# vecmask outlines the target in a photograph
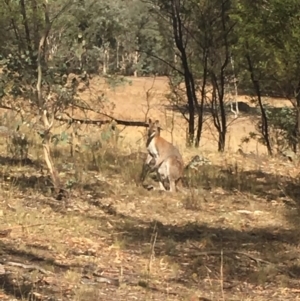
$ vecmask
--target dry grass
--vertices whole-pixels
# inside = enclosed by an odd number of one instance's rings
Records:
[[[260,148],[258,155],[244,156],[234,154],[241,136],[251,130],[250,121],[243,117],[243,129],[238,121],[231,127],[228,141],[227,152],[221,155],[214,152],[216,145],[206,127],[201,152],[212,161],[212,165],[203,166],[199,171],[187,174],[189,186],[182,193],[170,194],[146,190],[136,185],[137,177],[141,170],[142,158],[128,155],[136,151],[144,151],[143,130],[128,128],[121,133],[123,137],[117,145],[103,144],[102,148],[93,150],[85,149],[70,158],[68,145],[58,145],[54,155],[63,180],[70,187],[70,198],[64,201],[53,200],[49,187],[49,178],[43,173],[41,152],[37,144],[33,143],[29,149],[31,164],[20,164],[15,160],[8,160],[4,140],[1,151],[0,194],[0,241],[1,262],[8,273],[0,274],[1,283],[0,300],[11,300],[12,296],[24,300],[45,300],[50,296],[54,300],[182,300],[186,301],[205,300],[298,300],[300,291],[299,226],[299,187],[297,179],[298,164],[264,157]],[[129,86],[105,91],[116,104],[115,113],[119,118],[143,120],[144,92],[153,83],[148,79],[137,79]],[[165,79],[157,79],[152,101],[156,103],[148,114],[166,123],[163,94],[167,91]],[[173,137],[187,161],[200,150],[187,150],[184,145],[185,123],[176,114],[176,125]],[[92,136],[101,137],[94,127],[83,129]],[[10,261],[34,266],[11,266]],[[170,140],[169,127],[165,127],[164,136]],[[247,149],[256,151],[258,146],[249,144]],[[146,182],[158,185],[150,176]],[[91,88],[96,90],[97,78]]]

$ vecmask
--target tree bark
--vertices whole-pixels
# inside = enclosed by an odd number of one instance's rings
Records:
[[[201,96],[200,109],[198,109],[198,126],[197,130],[195,143],[195,147],[199,147],[200,143],[201,136],[203,125],[203,111],[204,103],[206,96],[206,88],[208,72],[207,63],[208,57],[207,53],[207,49],[204,49],[203,52],[203,64],[204,62],[203,71],[203,76],[201,88]]]
[[[26,11],[25,2],[24,0],[20,0],[20,4],[21,12],[23,19],[23,23],[25,31],[25,33],[27,44],[27,48],[31,53],[32,49],[31,43],[30,32],[28,22],[27,15]]]
[[[261,92],[259,81],[255,78],[254,71],[254,69],[250,55],[247,52],[246,57],[247,61],[252,83],[256,92],[257,97],[261,112],[261,120],[262,124],[261,133],[263,137],[266,144],[267,150],[269,155],[272,156],[273,153],[269,137],[268,120],[265,110],[262,103]],[[249,49],[248,44],[247,46],[246,45],[248,51]]]
[[[58,173],[54,165],[51,154],[50,147],[51,134],[50,132],[53,125],[54,119],[54,112],[51,121],[49,121],[48,113],[45,107],[45,100],[42,94],[42,83],[43,69],[42,67],[45,62],[45,50],[48,36],[51,29],[52,23],[50,22],[49,13],[48,0],[45,0],[44,4],[45,24],[45,28],[44,33],[39,42],[38,55],[37,65],[38,73],[37,85],[36,86],[39,114],[44,127],[43,137],[42,143],[44,154],[45,161],[49,170],[50,174],[57,197],[61,197],[62,190],[60,181]]]
[[[195,84],[193,75],[190,70],[186,51],[183,39],[183,29],[182,22],[180,14],[180,0],[172,0],[172,16],[173,32],[176,46],[179,51],[183,69],[186,91],[188,102],[189,121],[188,130],[188,139],[187,143],[189,147],[194,143],[195,131],[195,107],[197,107],[199,116],[202,116],[201,107],[198,108],[198,102],[196,94]],[[199,146],[199,140],[198,143]]]

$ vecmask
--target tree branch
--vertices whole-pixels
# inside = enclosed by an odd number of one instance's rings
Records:
[[[69,115],[66,112],[65,114],[69,116],[69,118],[65,118],[57,116],[55,116],[55,118],[56,120],[65,122],[70,124],[75,123],[86,124],[95,125],[99,125],[99,126],[110,123],[111,121],[115,121],[117,124],[127,126],[147,127],[148,127],[148,124],[146,122],[140,121],[133,121],[117,119],[108,115],[107,116],[111,119],[109,120],[97,120],[83,119],[73,118]]]

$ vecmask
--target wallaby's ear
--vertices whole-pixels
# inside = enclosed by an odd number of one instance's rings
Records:
[[[149,124],[153,123],[152,122],[151,118],[149,118],[148,121]]]
[[[155,124],[159,130],[163,130],[162,129],[159,123],[159,120],[157,120],[156,119]]]

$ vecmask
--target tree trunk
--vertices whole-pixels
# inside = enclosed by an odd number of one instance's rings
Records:
[[[221,78],[222,83],[220,84],[223,86],[219,87],[218,92],[220,92],[220,88],[222,92],[218,94],[220,108],[221,120],[221,130],[219,133],[218,151],[220,152],[224,152],[225,148],[226,138],[227,129],[227,125],[226,114],[224,104],[224,81],[222,81],[222,79],[224,79],[222,72],[221,74]]]
[[[107,56],[108,58],[108,53],[107,49],[104,50],[103,63],[103,75],[107,75],[108,67],[108,60]]]
[[[233,110],[233,105],[231,100],[231,111],[235,114],[235,118],[237,118],[239,114],[238,99],[238,94],[237,79],[235,73],[234,60],[231,53],[230,58],[233,74],[233,80],[235,100],[235,110]]]
[[[45,61],[45,54],[47,39],[51,29],[51,24],[49,16],[49,12],[48,1],[46,0],[44,4],[45,16],[45,28],[44,33],[40,40],[38,50],[37,69],[38,75],[36,89],[37,103],[39,108],[39,112],[43,126],[44,131],[43,132],[42,142],[44,154],[45,161],[49,170],[51,178],[53,183],[54,189],[57,194],[57,199],[61,199],[62,193],[61,185],[58,173],[53,163],[50,150],[50,145],[51,135],[50,131],[53,125],[54,121],[54,112],[53,114],[51,122],[49,122],[47,109],[46,111],[45,106],[45,100],[42,94],[42,84],[43,70],[42,66]]]
[[[192,73],[191,73],[184,42],[183,40],[182,23],[180,13],[180,0],[172,0],[172,16],[173,30],[174,38],[176,46],[180,53],[181,62],[182,64],[185,83],[187,99],[188,99],[189,124],[188,127],[188,138],[187,145],[189,146],[193,145],[194,141],[195,131],[195,105],[198,109],[198,102],[196,94],[194,78]],[[199,106],[198,112],[202,117],[202,112],[200,112],[201,108]]]
[[[213,89],[212,96],[212,113],[214,125],[218,132],[218,151],[223,153],[225,149],[226,139],[227,128],[226,123],[226,115],[224,107],[224,100],[223,102],[224,93],[220,92],[219,90],[221,89],[218,84],[216,76],[213,72],[211,72]],[[220,111],[220,117],[219,114],[219,109]]]
[[[223,152],[225,151],[226,135],[226,131],[220,131],[218,137],[218,150],[219,152]]]
[[[300,81],[299,81],[295,92],[296,98],[296,104],[294,105],[296,110],[295,125],[293,132],[294,140],[292,144],[292,149],[296,154],[299,148],[300,139]]]
[[[27,44],[27,48],[30,52],[30,54],[32,50],[31,43],[30,32],[28,22],[27,16],[25,3],[24,0],[20,0],[20,6],[21,12],[23,19],[23,23],[25,31],[25,33]]]
[[[134,67],[135,65],[134,72],[134,77],[137,77],[138,75],[137,64],[138,66],[139,55],[138,51],[135,51],[134,60]]]
[[[178,58],[176,52],[176,44],[174,40],[174,47],[173,45],[174,55],[174,66],[176,66],[178,61]]]
[[[206,96],[206,88],[208,72],[207,65],[208,56],[207,53],[207,49],[204,49],[203,52],[203,65],[204,63],[203,70],[203,75],[201,91],[201,97],[200,108],[198,108],[198,126],[197,130],[195,143],[195,147],[199,147],[200,143],[200,141],[203,125],[203,111],[204,103]]]
[[[45,161],[49,170],[53,183],[54,188],[55,190],[58,194],[61,193],[61,185],[59,176],[57,171],[55,167],[54,166],[50,149],[50,143],[51,145],[50,139],[51,141],[51,135],[49,131],[45,134],[45,135],[43,139],[43,144],[42,142],[43,148]]]
[[[117,41],[116,57],[116,67],[119,72],[120,63],[119,62],[119,50],[120,44],[119,46],[119,41]]]
[[[258,98],[258,102],[260,107],[261,113],[261,123],[262,121],[261,133],[263,137],[266,144],[267,150],[269,155],[272,156],[273,153],[269,137],[268,121],[266,113],[262,103],[261,92],[259,81],[255,78],[253,65],[249,53],[247,53],[246,56],[247,61],[252,83],[256,92],[256,94]],[[247,45],[247,50],[249,50],[248,46]]]
[[[38,15],[37,1],[35,0],[31,0],[32,9],[33,13],[33,29],[34,35],[33,39],[34,43],[34,49],[38,49],[39,45],[40,36],[39,33]]]

